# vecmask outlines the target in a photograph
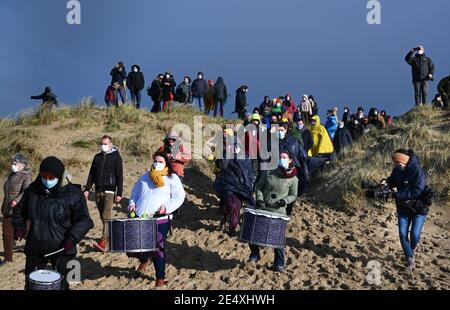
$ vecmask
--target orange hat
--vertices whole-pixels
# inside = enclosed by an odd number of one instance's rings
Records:
[[[410,157],[408,155],[398,152],[397,152],[393,154],[392,157],[393,162],[395,162],[406,165],[409,161]]]

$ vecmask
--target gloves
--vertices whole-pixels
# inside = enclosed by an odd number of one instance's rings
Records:
[[[19,228],[14,230],[14,239],[18,241],[22,241],[20,240],[25,239],[27,231],[26,229]]]
[[[73,249],[75,249],[75,244],[70,240],[66,240],[63,244],[64,250],[64,254],[68,255],[73,254]]]
[[[278,208],[282,208],[286,206],[286,201],[284,199],[280,199],[282,200],[279,200],[276,204]]]
[[[265,203],[261,200],[258,200],[256,203],[256,207],[257,209],[261,209],[265,207]]]

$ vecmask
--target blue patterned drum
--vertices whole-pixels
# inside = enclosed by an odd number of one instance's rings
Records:
[[[61,290],[61,283],[62,279],[61,275],[57,272],[52,270],[36,270],[38,271],[31,272],[28,276],[28,290]]]
[[[241,230],[240,240],[252,244],[265,247],[280,248],[285,248],[285,236],[288,220],[289,222],[289,217],[263,210],[244,208],[243,222]]]
[[[126,219],[114,219],[108,221],[109,225],[108,227],[109,231],[109,252],[131,253],[152,252],[157,250],[157,224],[156,219],[139,219],[141,218],[133,219],[128,218]]]

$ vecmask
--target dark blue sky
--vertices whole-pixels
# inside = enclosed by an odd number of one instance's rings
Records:
[[[321,117],[329,107],[338,106],[341,114],[343,106],[348,105],[354,110],[359,105],[366,107],[377,106],[394,115],[406,112],[414,103],[410,69],[403,59],[409,48],[422,44],[436,65],[436,81],[430,85],[430,94],[435,95],[438,80],[450,73],[450,41],[448,37],[450,0],[421,1],[417,0],[380,0],[382,7],[382,24],[373,26],[366,23],[367,0],[226,0],[164,1],[142,0],[80,0],[82,8],[82,25],[69,26],[66,22],[66,0],[0,0],[0,96],[0,115],[7,115],[30,107],[39,103],[28,99],[30,95],[39,94],[46,85],[52,86],[60,101],[70,104],[79,102],[81,98],[92,95],[102,104],[105,89],[110,81],[109,70],[121,59],[128,68],[135,63],[140,64],[148,85],[157,73],[169,70],[174,73],[178,83],[186,73],[193,77],[199,69],[204,71],[207,79],[215,79],[221,74],[233,97],[226,109],[228,116],[234,107],[234,92],[239,85],[245,84],[249,86],[248,96],[251,107],[260,103],[264,94],[273,97],[290,91],[297,102],[302,93],[314,94],[318,100]],[[144,96],[145,106],[149,106],[151,98]]]

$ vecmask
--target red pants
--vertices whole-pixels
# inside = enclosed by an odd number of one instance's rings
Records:
[[[165,112],[171,113],[172,111],[172,107],[173,101],[164,101],[163,104],[163,109],[161,109]]]
[[[10,261],[10,263],[13,259],[13,255],[14,235],[14,230],[12,222],[12,217],[4,217],[2,223],[3,238],[3,242],[5,257],[5,261]]]
[[[220,203],[220,209],[223,214],[223,220],[229,220],[229,227],[230,231],[234,231],[239,223],[240,212],[242,205],[242,201],[235,195],[231,192],[227,192],[221,196]]]

